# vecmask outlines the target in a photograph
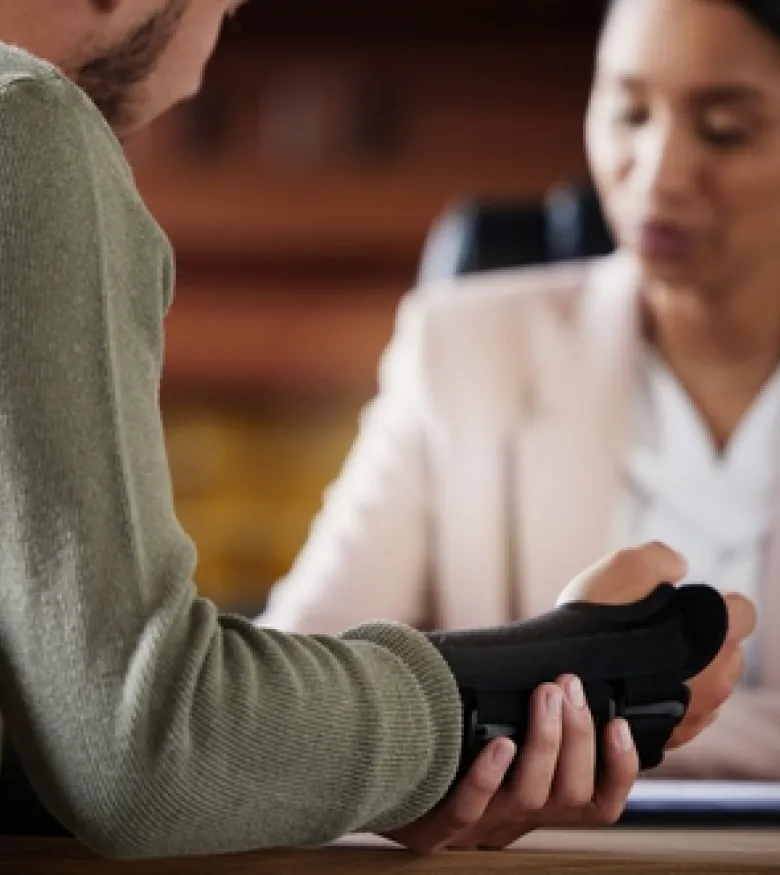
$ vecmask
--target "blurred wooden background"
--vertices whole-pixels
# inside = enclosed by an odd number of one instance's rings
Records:
[[[288,569],[318,507],[323,486],[336,474],[354,433],[357,409],[373,392],[378,356],[390,335],[398,299],[412,286],[426,233],[443,208],[464,196],[538,198],[553,184],[581,181],[585,175],[581,130],[602,0],[346,0],[265,0],[249,5],[227,29],[198,99],[180,108],[129,146],[143,196],[177,247],[178,293],[169,319],[163,401],[178,510],[201,552],[201,590],[227,608],[254,612],[262,605],[268,586]]]

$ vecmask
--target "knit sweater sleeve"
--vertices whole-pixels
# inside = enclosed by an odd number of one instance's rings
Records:
[[[92,105],[76,87],[50,70],[0,76],[0,706],[7,731],[42,802],[74,833],[100,851],[115,857],[207,853],[258,847],[319,843],[353,830],[384,829],[415,820],[440,800],[454,776],[460,751],[461,716],[457,687],[443,660],[421,634],[402,626],[374,624],[338,638],[286,636],[221,613],[198,595],[192,581],[196,553],[175,519],[158,405],[163,320],[172,274],[170,246],[141,203],[120,148]]]

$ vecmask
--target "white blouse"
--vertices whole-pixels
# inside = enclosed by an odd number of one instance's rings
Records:
[[[773,514],[777,505],[776,490],[780,452],[780,370],[767,382],[723,452],[718,451],[701,416],[678,381],[655,352],[647,349],[642,357],[636,387],[628,450],[623,467],[621,488],[614,517],[612,545],[616,548],[652,540],[660,540],[683,554],[690,564],[686,582],[705,581],[723,591],[740,592],[758,604]],[[756,676],[758,643],[755,634],[748,643],[746,683]]]

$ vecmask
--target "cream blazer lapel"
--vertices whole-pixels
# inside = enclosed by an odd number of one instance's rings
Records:
[[[540,305],[528,335],[532,343],[531,406],[521,410],[515,439],[516,463],[516,507],[512,509],[517,527],[515,596],[523,616],[535,615],[552,607],[561,589],[576,574],[605,554],[619,479],[619,467],[627,437],[627,414],[639,334],[638,315],[638,277],[632,263],[619,255],[590,264],[583,277],[583,288],[572,300],[569,313]]]
[[[516,389],[520,372],[518,337],[525,322],[524,277],[514,272],[480,277],[463,289],[446,289],[445,295],[460,295],[453,304],[447,304],[437,313],[441,320],[433,333],[443,340],[430,342],[429,359],[434,362],[436,407],[432,457],[436,512],[434,522],[435,570],[431,578],[436,617],[447,627],[490,626],[506,622],[512,615],[509,586],[508,545],[514,520],[508,512],[506,449],[515,424]]]
[[[636,339],[636,274],[627,259],[615,255],[603,260],[540,271],[482,277],[461,291],[456,303],[439,309],[428,354],[434,367],[435,423],[432,458],[437,508],[432,586],[438,620],[447,627],[485,626],[539,613],[552,606],[567,580],[604,554],[624,438],[624,419]]]

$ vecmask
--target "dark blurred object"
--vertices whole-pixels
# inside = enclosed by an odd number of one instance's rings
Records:
[[[461,0],[455,13],[450,0],[374,0],[373,4],[360,0],[329,0],[328,4],[319,0],[264,0],[263,4],[247,4],[238,17],[235,28],[228,28],[228,37],[234,30],[237,35],[299,33],[305,30],[320,39],[331,36],[342,38],[358,35],[383,40],[412,32],[419,37],[433,37],[439,39],[445,36],[459,35],[471,38],[477,35],[500,33],[507,38],[525,37],[529,32],[539,35],[547,33],[590,33],[596,38],[606,0]]]
[[[451,208],[432,228],[425,245],[418,279],[422,283],[458,275],[571,260],[609,254],[614,247],[595,193],[591,188],[558,188],[553,190],[541,205],[514,201],[468,203]]]
[[[20,836],[65,837],[71,835],[40,802],[25,773],[11,741],[6,734],[4,739],[0,772],[0,835]]]

